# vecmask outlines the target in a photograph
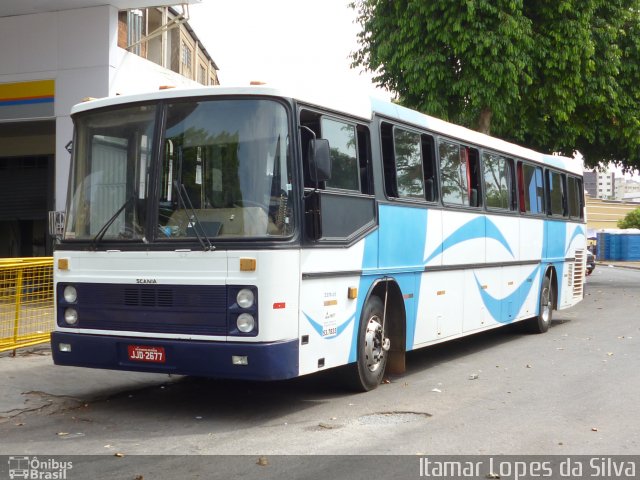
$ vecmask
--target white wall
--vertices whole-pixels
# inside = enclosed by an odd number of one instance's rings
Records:
[[[117,9],[107,6],[0,18],[0,64],[0,84],[33,80],[51,79],[55,81],[56,158],[55,173],[55,210],[64,210],[70,156],[64,147],[72,137],[72,126],[69,112],[72,106],[87,96],[106,96],[109,91],[109,53],[112,47],[110,43],[110,18],[115,17],[117,30]]]
[[[152,90],[157,90],[162,86],[172,86],[177,88],[181,87],[200,86],[197,82],[190,80],[183,76],[136,55],[128,52],[121,48],[115,50],[117,60],[115,64],[111,66],[110,73],[110,95],[122,95],[146,92]]]
[[[63,210],[65,205],[70,157],[64,146],[72,139],[72,124],[69,114],[71,107],[86,97],[104,97],[109,95],[134,93],[157,88],[161,85],[188,86],[196,83],[117,47],[118,10],[111,5],[56,12],[0,18],[0,83],[8,83],[48,79],[55,80],[56,161],[55,170],[55,210]]]

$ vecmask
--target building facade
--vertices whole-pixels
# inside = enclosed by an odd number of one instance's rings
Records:
[[[616,189],[615,175],[613,172],[607,171],[602,172],[597,170],[595,171],[584,171],[584,187],[587,192],[592,198],[596,198],[608,200],[612,200],[615,199],[615,187]]]
[[[170,2],[159,0],[10,0],[0,3],[0,69],[0,257],[39,256],[50,255],[53,243],[48,226],[49,211],[64,211],[70,160],[69,146],[73,128],[69,113],[72,106],[87,97],[101,97],[145,91],[170,85],[178,87],[217,84],[217,66],[188,24],[188,7],[169,8]],[[186,0],[181,3],[197,3],[198,0]]]
[[[638,201],[640,198],[640,182],[636,181],[632,179],[621,177],[616,177],[615,182],[615,200],[624,201]]]
[[[118,47],[150,61],[164,68],[179,74],[202,85],[218,85],[217,66],[198,38],[195,32],[186,21],[185,13],[177,8],[167,7],[155,7],[151,8],[138,8],[118,11]]]

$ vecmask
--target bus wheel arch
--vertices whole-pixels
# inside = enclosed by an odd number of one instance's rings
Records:
[[[406,334],[406,315],[405,304],[401,290],[397,282],[392,278],[385,278],[377,282],[369,294],[379,296],[384,301],[386,293],[387,302],[386,319],[388,323],[387,331],[387,335],[390,341],[390,349],[388,353],[387,373],[396,374],[401,374],[405,372]]]
[[[354,390],[362,392],[373,390],[381,383],[386,372],[392,370],[395,374],[399,363],[404,370],[405,334],[404,308],[401,291],[393,279],[389,278],[384,278],[376,281],[369,290],[365,299],[360,316],[356,325],[357,330],[356,351],[356,362],[348,366],[346,379],[349,387]]]

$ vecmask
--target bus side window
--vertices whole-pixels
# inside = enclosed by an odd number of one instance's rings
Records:
[[[517,169],[517,185],[518,197],[519,209],[520,213],[526,213],[525,197],[524,190],[524,177],[523,166],[522,162],[518,162]]]
[[[513,192],[512,188],[513,184],[513,161],[506,157],[485,151],[482,155],[482,160],[485,191],[485,203],[488,209],[515,210],[515,205],[513,198]]]
[[[469,190],[469,205],[473,207],[477,207],[481,206],[481,190],[480,169],[479,154],[478,150],[467,147],[464,147],[467,152],[468,164],[467,170]]]
[[[380,128],[381,132],[382,153],[383,165],[384,183],[386,196],[390,198],[398,198],[398,193],[396,177],[396,170],[394,157],[393,126],[388,123],[382,123]]]
[[[424,176],[422,167],[421,137],[418,133],[395,127],[393,132],[395,168],[398,196],[406,198],[424,199]]]
[[[581,180],[577,178],[573,177],[568,177],[568,200],[567,204],[568,214],[570,218],[575,219],[582,219],[582,210],[583,203],[582,196],[582,189]]]
[[[438,200],[438,195],[435,153],[435,144],[432,136],[423,134],[421,136],[423,160],[423,164],[425,188],[425,199],[430,202],[434,202]]]
[[[357,154],[357,145],[356,130],[355,126],[349,123],[326,117],[322,117],[321,124],[322,138],[329,140],[331,156],[331,178],[325,182],[327,188],[331,188],[354,191],[360,192],[360,167]]]
[[[546,186],[548,193],[548,203],[547,210],[548,214],[555,216],[566,216],[566,198],[565,175],[548,169],[546,171]]]
[[[303,160],[304,184],[305,188],[317,188],[309,174],[308,144],[312,138],[322,138],[329,141],[332,167],[331,178],[325,182],[321,182],[317,187],[321,189],[335,189],[360,192],[366,194],[374,194],[370,133],[367,127],[328,117],[316,112],[304,109],[300,113],[300,135]]]
[[[528,164],[520,163],[518,169],[519,179],[519,193],[521,200],[521,204],[520,208],[522,213],[537,214],[545,213],[544,203],[545,194],[542,168],[533,166]]]
[[[358,155],[359,163],[360,175],[361,193],[371,195],[375,194],[374,193],[373,177],[371,159],[371,150],[370,133],[368,128],[359,124],[356,128],[357,134]]]
[[[301,147],[303,159],[304,187],[307,188],[316,188],[315,184],[311,179],[309,172],[309,159],[307,158],[308,152],[309,141],[316,136],[316,138],[321,138],[320,125],[320,115],[316,113],[305,110],[300,111],[300,131]],[[324,188],[324,182],[321,182],[321,184],[317,186],[322,189]]]
[[[418,199],[433,202],[437,200],[437,181],[435,160],[434,141],[432,136],[415,132],[384,122],[381,126],[382,151],[385,192],[387,197]]]
[[[476,207],[480,206],[480,194],[479,155],[476,149],[460,145],[444,140],[440,140],[439,146],[441,184],[442,197],[445,204],[456,206],[467,206]]]

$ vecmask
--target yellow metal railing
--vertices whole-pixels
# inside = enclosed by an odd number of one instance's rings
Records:
[[[53,296],[53,259],[48,256],[38,258],[22,258],[0,259],[0,352],[7,351],[48,342],[55,323]]]

